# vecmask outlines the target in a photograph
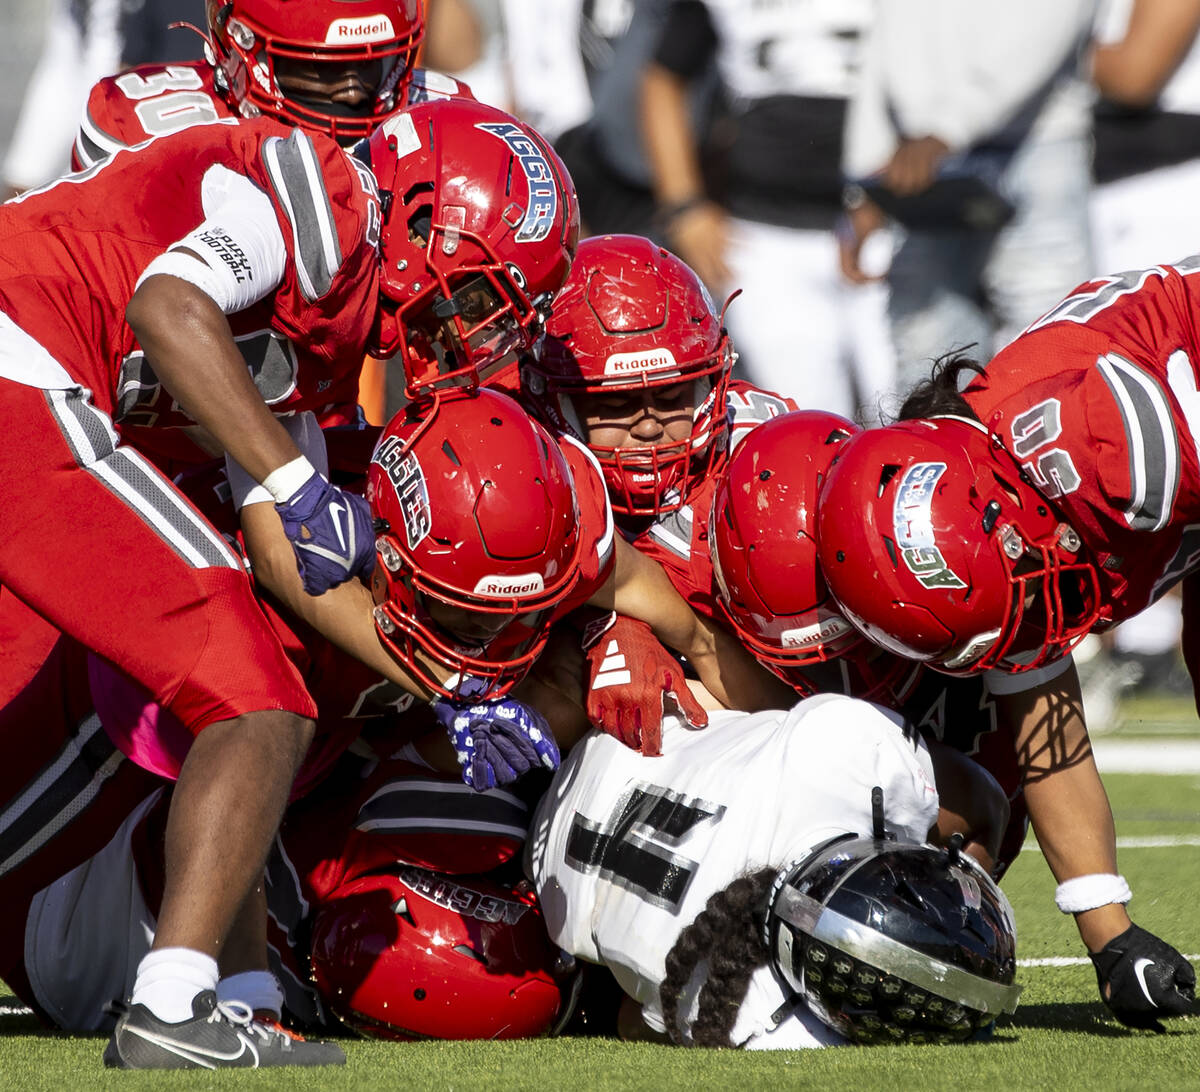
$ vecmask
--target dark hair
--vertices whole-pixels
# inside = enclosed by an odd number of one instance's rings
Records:
[[[916,384],[904,399],[896,415],[896,421],[951,415],[977,420],[977,415],[960,392],[974,375],[984,375],[984,367],[974,360],[957,351],[940,357],[934,362],[930,377]]]
[[[739,877],[711,896],[694,921],[683,929],[666,958],[666,974],[659,990],[667,1033],[676,1044],[684,1041],[678,1013],[681,994],[701,960],[708,959],[708,976],[700,992],[698,1015],[690,1030],[693,1046],[732,1047],[730,1036],[753,973],[768,962],[769,955],[762,936],[767,897],[778,872],[768,868]]]

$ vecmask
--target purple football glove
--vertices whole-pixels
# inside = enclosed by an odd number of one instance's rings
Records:
[[[510,784],[533,768],[557,769],[560,761],[559,751],[548,724],[538,712],[519,701],[510,700],[464,705],[440,699],[432,704],[435,716],[447,731],[460,764],[464,783],[481,792],[499,785]]]
[[[356,575],[369,580],[375,561],[373,520],[368,503],[363,497],[343,491],[315,471],[286,502],[275,505],[297,558],[297,565],[306,591],[311,595],[319,595]]]

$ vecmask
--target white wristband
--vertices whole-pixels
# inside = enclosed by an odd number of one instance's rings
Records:
[[[278,504],[286,503],[296,492],[316,471],[311,462],[305,456],[300,456],[277,468],[266,476],[261,484],[271,495]]]
[[[1073,914],[1116,903],[1124,904],[1129,902],[1132,896],[1131,889],[1123,876],[1112,874],[1089,874],[1071,878],[1058,885],[1055,895],[1055,902],[1061,912]]]

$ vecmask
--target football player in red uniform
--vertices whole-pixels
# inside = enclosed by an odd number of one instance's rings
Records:
[[[493,872],[520,851],[530,813],[521,796],[498,788],[481,795],[461,784],[452,755],[446,772],[440,737],[426,734],[406,743],[394,717],[367,717],[354,752],[341,754],[316,789],[290,805],[266,865],[268,968],[222,977],[216,999],[235,1017],[250,1011],[266,1026],[282,1020],[306,1033],[338,1030],[334,1013],[364,1033],[399,1038],[483,1038],[539,1035],[565,1013],[569,981],[532,897]],[[112,1030],[111,998],[127,994],[155,931],[163,889],[163,832],[171,796],[159,779],[121,756],[89,703],[84,649],[62,641],[22,700],[0,714],[0,727],[38,722],[39,736],[4,767],[4,798],[15,802],[0,812],[0,975],[46,1024],[79,1034]],[[104,692],[117,676],[94,677],[99,702],[110,709],[125,697]],[[326,674],[319,698],[335,697],[340,686]],[[321,682],[310,666],[306,679]]]
[[[373,535],[367,503],[335,488],[302,456],[275,416],[346,399],[369,343],[398,337],[396,314],[380,303],[417,296],[424,283],[392,284],[380,271],[381,233],[416,234],[424,224],[402,200],[422,178],[405,172],[428,142],[458,121],[487,182],[489,155],[503,159],[508,214],[536,198],[536,237],[516,241],[500,281],[517,281],[525,254],[561,280],[574,240],[577,210],[564,173],[528,175],[512,146],[513,131],[527,132],[507,115],[473,103],[448,101],[412,108],[398,128],[380,134],[375,158],[385,193],[401,195],[384,213],[374,175],[326,137],[290,130],[271,120],[199,127],[114,156],[101,166],[11,201],[0,216],[6,248],[0,267],[0,398],[15,427],[4,503],[15,527],[0,558],[0,583],[48,621],[134,676],[195,735],[175,793],[168,833],[168,881],[153,961],[155,1003],[178,1037],[218,1031],[235,1052],[245,1033],[227,1021],[209,1024],[216,958],[259,869],[312,728],[312,700],[256,607],[240,564],[221,537],[131,445],[118,441],[113,422],[128,418],[152,429],[195,425],[212,449],[227,451],[271,492],[307,590],[314,595],[374,565]],[[271,1039],[259,1063],[341,1058],[320,1046],[287,1052]],[[122,1054],[115,1038],[109,1060],[140,1066],[179,1064],[180,1052]],[[467,222],[461,254],[480,278],[474,222]],[[58,528],[57,512],[88,532],[86,552]],[[514,290],[496,305],[501,312],[533,304]],[[556,264],[535,261],[548,248],[562,255]],[[443,278],[452,307],[459,290]],[[453,325],[431,336],[453,340]]]
[[[1130,617],[1178,581],[1184,582],[1186,657],[1196,678],[1193,528],[1200,518],[1200,475],[1190,419],[1196,405],[1197,259],[1187,261],[1085,282],[982,369],[966,360],[947,361],[908,398],[897,423],[846,444],[821,494],[818,524],[821,560],[833,593],[851,620],[882,645],[951,673],[988,672],[989,688],[1005,685],[1024,699],[1030,715],[1017,742],[1031,818],[1057,879],[1059,909],[1074,913],[1095,962],[1103,996],[1118,1018],[1138,1026],[1188,1009],[1195,974],[1180,954],[1129,922],[1129,887],[1117,873],[1111,814],[1092,759],[1070,650],[1086,633]],[[978,371],[960,395],[959,384]]]
[[[897,709],[925,735],[940,766],[938,773],[944,801],[953,801],[968,784],[961,761],[946,754],[940,743],[974,760],[995,779],[1009,803],[1008,816],[993,815],[988,825],[1000,836],[992,871],[998,879],[1022,848],[1027,822],[1011,739],[1014,730],[1004,698],[991,696],[981,678],[953,679],[878,647],[858,632],[842,614],[825,581],[817,555],[816,520],[820,487],[841,445],[861,430],[849,420],[824,411],[802,410],[778,416],[756,428],[740,444],[718,476],[708,534],[720,605],[728,622],[759,660],[802,695],[824,692],[845,693]]]
[[[72,154],[72,169],[89,168],[119,149],[196,124],[240,117],[270,116],[308,131],[326,133],[346,146],[366,137],[383,118],[405,106],[444,97],[472,97],[467,86],[439,73],[413,67],[425,27],[422,0],[318,0],[300,5],[274,0],[208,0],[207,60],[169,64],[143,64],[100,80],[92,89]],[[363,367],[373,378],[363,380],[356,395],[380,402],[367,417],[382,424],[382,398],[364,393],[383,386],[383,362],[371,357]],[[322,423],[335,424],[358,415],[354,402],[329,410]]]
[[[185,63],[140,65],[100,80],[92,89],[71,157],[74,171],[88,168],[120,149],[194,125],[230,118],[268,116],[312,132],[324,132],[347,146],[367,136],[392,111],[427,98],[470,93],[454,80],[413,66],[425,30],[422,0],[315,0],[299,5],[273,0],[207,0],[207,59]]]
[[[289,556],[287,543],[262,491],[237,466],[231,466],[234,499],[242,498],[242,524],[255,579],[292,612],[380,676],[417,695],[462,704],[503,697],[511,691],[570,718],[554,725],[565,746],[588,725],[559,706],[546,672],[522,684],[532,665],[544,654],[551,625],[585,604],[642,621],[663,642],[693,660],[702,681],[717,700],[730,707],[763,707],[765,674],[732,636],[688,608],[658,565],[615,536],[608,497],[599,468],[585,447],[569,437],[554,439],[508,396],[486,389],[440,391],[412,403],[387,426],[372,457],[367,492],[376,520],[378,561],[370,587],[352,580],[318,598],[305,595]],[[313,428],[309,436],[319,444],[323,435]]]
[[[325,999],[356,1026],[379,1033],[460,1036],[540,1032],[553,1019],[561,1000],[534,907],[487,881],[464,879],[453,889],[513,903],[518,920],[492,923],[488,974],[527,984],[520,1004],[477,1012],[483,993],[504,1004],[495,977],[474,982],[470,957],[430,963],[420,931],[457,920],[435,907],[442,873],[486,872],[510,857],[524,834],[520,800],[494,788],[537,766],[553,741],[535,713],[508,699],[484,710],[482,699],[507,693],[542,647],[554,617],[615,584],[612,605],[661,621],[670,599],[691,614],[653,563],[622,543],[614,568],[612,523],[603,481],[583,446],[565,439],[559,445],[511,399],[486,391],[444,393],[413,405],[383,433],[371,469],[372,502],[381,526],[374,594],[352,580],[314,600],[326,625],[356,587],[352,618],[363,623],[384,666],[379,674],[318,637],[263,595],[261,604],[320,707],[320,721],[293,795],[321,784],[289,809],[283,845],[291,863],[269,865],[272,922],[287,934],[272,963],[292,1013],[311,1026],[322,1008],[305,987],[307,921],[312,923]],[[101,1017],[97,1000],[133,963],[112,953],[84,977],[70,971],[69,958],[94,942],[95,899],[103,901],[102,919],[152,923],[160,871],[137,832],[149,821],[134,768],[112,746],[159,774],[175,778],[187,749],[174,747],[187,733],[124,678],[95,660],[89,674],[97,715],[88,714],[86,750],[106,772],[83,794],[41,785],[38,808],[0,838],[13,846],[9,868],[35,854],[39,872],[0,870],[0,893],[16,926],[0,963],[39,1012],[66,1028],[93,1031]],[[272,582],[271,537],[280,556],[289,552],[268,496],[234,463],[227,479],[192,474],[186,489],[222,532],[234,539],[234,506],[240,506],[259,588]],[[218,982],[216,1000],[279,1014],[278,984],[259,967],[229,974]],[[466,688],[447,679],[450,670],[479,684],[461,702],[471,730],[466,740],[440,715],[452,738],[426,737],[415,752],[405,744],[431,726],[411,695],[433,696],[435,715]],[[337,462],[351,464],[362,433],[320,432],[308,413],[287,422],[299,447],[325,473],[326,436],[338,446]],[[395,977],[406,970],[438,984],[437,1005],[400,1009]],[[365,772],[339,753],[362,730],[356,750],[408,756],[362,783]],[[104,862],[43,888],[57,866],[71,872],[112,835]],[[61,943],[23,947],[24,919],[36,908],[40,938],[56,935]],[[492,788],[484,806],[454,794],[451,770],[476,789]],[[401,895],[415,900],[406,928],[393,920],[392,906]],[[28,771],[15,771],[8,796],[27,797]],[[412,874],[375,875],[398,859],[420,867]],[[127,883],[131,838],[140,882]],[[658,572],[657,586],[631,578],[631,573]],[[59,687],[78,695],[80,672]],[[380,945],[387,923],[404,934]],[[27,702],[0,716],[28,716]],[[111,904],[133,894],[137,905]],[[508,518],[515,503],[523,519]]]
[[[792,401],[729,378],[734,352],[721,318],[701,281],[684,262],[646,238],[620,235],[591,237],[581,243],[568,280],[556,300],[545,337],[521,368],[523,400],[557,432],[585,443],[601,465],[621,536],[664,567],[673,584],[698,614],[710,619],[718,617],[706,529],[715,473],[748,430],[778,414],[797,408]],[[697,724],[704,714],[689,702],[679,667],[656,656],[642,629],[625,620],[617,626],[591,643],[589,709],[595,721],[630,744],[655,754],[663,695],[673,695]],[[636,721],[617,721],[620,709],[640,708]],[[620,702],[607,698],[615,686],[626,689]],[[791,700],[782,688],[773,695],[777,703]]]

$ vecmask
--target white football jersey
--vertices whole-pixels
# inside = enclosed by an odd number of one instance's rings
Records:
[[[778,0],[749,4],[744,0],[705,0],[719,43],[718,64],[723,80],[735,99],[751,100],[784,94],[846,99],[853,92],[861,65],[861,40],[873,16],[873,0]]]
[[[871,833],[871,788],[883,789],[886,828],[900,839],[923,842],[937,817],[938,800],[928,751],[897,714],[846,696],[827,694],[805,699],[788,711],[711,713],[708,729],[690,732],[674,717],[664,724],[662,756],[649,758],[594,730],[572,750],[540,804],[527,843],[526,868],[535,884],[551,938],[576,957],[606,965],[629,995],[642,1004],[647,1023],[662,1030],[659,990],[667,956],[682,929],[694,920],[710,897],[740,875],[766,867],[782,869],[822,841],[841,832]],[[767,967],[755,975],[734,1030],[734,1042],[747,1045],[775,1028],[788,995]],[[818,1034],[788,1036],[785,1046],[818,1045],[831,1040]]]

